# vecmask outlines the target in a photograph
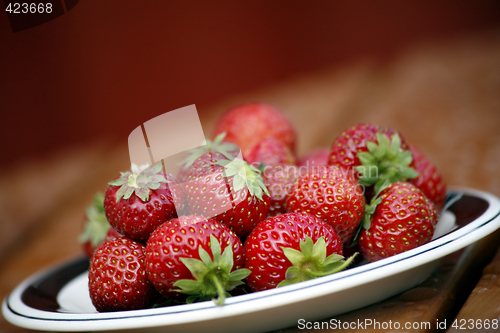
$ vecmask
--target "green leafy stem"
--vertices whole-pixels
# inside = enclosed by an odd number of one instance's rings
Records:
[[[277,287],[280,287],[336,273],[343,270],[349,266],[357,254],[356,253],[345,261],[343,255],[332,254],[327,257],[326,243],[322,235],[314,244],[310,237],[306,236],[305,240],[301,240],[299,245],[300,251],[292,248],[282,247],[283,252],[287,258],[292,264],[285,273],[286,279],[280,282]]]
[[[230,296],[228,292],[240,285],[244,284],[243,280],[252,272],[247,269],[239,269],[231,272],[234,264],[232,247],[230,243],[221,255],[221,247],[219,242],[214,235],[210,235],[210,248],[212,253],[213,261],[209,254],[200,246],[198,250],[199,256],[201,260],[193,258],[180,258],[181,262],[187,267],[195,279],[182,279],[175,282],[173,291],[179,292],[190,295],[185,302],[190,303],[197,301],[204,301],[212,299],[218,305],[223,305],[226,298]]]

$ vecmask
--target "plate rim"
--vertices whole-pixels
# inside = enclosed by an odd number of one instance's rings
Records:
[[[217,307],[211,301],[192,304],[141,310],[82,314],[50,312],[32,308],[22,303],[20,296],[25,289],[36,281],[51,274],[57,269],[76,261],[75,259],[55,264],[41,270],[24,280],[3,300],[2,311],[5,318],[14,325],[32,329],[68,330],[67,324],[81,323],[77,331],[119,329],[179,325],[186,323],[186,318],[172,319],[173,315],[186,314],[197,310],[199,315],[194,321],[202,321],[208,319],[229,317],[269,309],[282,304],[285,299],[286,304],[297,303],[323,295],[349,289],[379,280],[434,261],[471,244],[491,233],[500,227],[500,199],[492,194],[479,190],[461,187],[449,187],[448,193],[465,194],[486,200],[489,205],[482,215],[462,228],[453,231],[431,242],[414,249],[386,259],[356,267],[328,276],[280,288],[228,298],[224,307]],[[259,307],[250,309],[246,306],[262,299],[268,299]],[[137,318],[156,318],[148,322],[136,321]],[[331,282],[343,280],[340,289],[339,284]],[[288,297],[273,297],[288,293]],[[394,269],[381,269],[390,265]],[[300,293],[299,290],[307,290],[307,293]],[[192,316],[189,321],[193,322]],[[31,315],[24,312],[29,311]]]

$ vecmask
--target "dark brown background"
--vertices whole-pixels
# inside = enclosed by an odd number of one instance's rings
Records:
[[[424,40],[440,39],[488,29],[499,25],[499,1],[283,1],[157,1],[87,0],[81,2],[70,12],[50,22],[28,30],[12,33],[5,13],[0,14],[0,100],[2,153],[0,157],[0,168],[11,167],[33,155],[39,156],[63,147],[98,140],[125,142],[129,132],[139,124],[162,113],[190,104],[196,104],[201,114],[212,104],[222,99],[314,70],[351,63],[365,57],[382,62],[390,62],[392,56],[407,45]]]

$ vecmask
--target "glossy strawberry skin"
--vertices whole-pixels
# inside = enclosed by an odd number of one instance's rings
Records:
[[[134,193],[129,199],[124,199],[116,200],[116,194],[120,187],[110,185],[105,194],[104,205],[106,216],[111,226],[121,234],[142,243],[146,243],[149,236],[159,225],[178,216],[175,203],[181,203],[183,194],[177,186],[175,191],[171,191],[169,183],[160,183],[160,187],[155,190],[150,190],[149,195],[149,200],[145,202]],[[168,175],[167,179],[171,180],[174,178]]]
[[[248,163],[258,167],[261,162],[266,166],[289,165],[296,165],[296,160],[291,150],[280,141],[273,137],[269,137],[256,144],[245,159]]]
[[[414,248],[430,241],[434,233],[435,226],[437,222],[437,214],[434,205],[425,197],[421,191],[412,184],[405,182],[396,182],[381,192],[380,197],[382,201],[377,207],[372,217],[370,228],[362,230],[359,237],[359,247],[364,257],[369,261],[374,261],[392,256]]]
[[[266,104],[260,103],[250,103],[240,105],[230,109],[224,113],[217,123],[215,129],[214,137],[224,132],[227,134],[223,141],[236,143],[242,151],[244,156],[248,155],[255,145],[268,137],[273,137],[281,142],[293,152],[295,152],[296,138],[296,132],[290,121],[279,111],[275,108]]]
[[[252,229],[260,222],[266,218],[271,199],[268,195],[264,194],[261,200],[251,195],[247,188],[234,192],[233,189],[233,179],[229,177],[227,178],[223,176],[224,167],[216,164],[220,160],[229,160],[219,152],[205,154],[196,160],[191,167],[186,181],[183,185],[186,196],[187,211],[192,215],[197,215],[212,218],[228,227],[236,233],[239,237],[243,237],[249,234]]]
[[[343,244],[348,244],[352,239],[364,213],[365,201],[362,188],[356,181],[348,178],[346,170],[331,166],[326,166],[314,169],[300,176],[296,186],[287,201],[287,208],[289,212],[305,212],[315,216],[332,226]]]
[[[289,213],[271,217],[260,223],[252,232],[248,237],[245,243],[245,268],[249,269],[253,272],[247,277],[247,283],[254,291],[258,291],[275,288],[280,282],[284,280],[286,271],[292,264],[285,256],[281,247],[287,247],[300,250],[300,240],[304,240],[307,235],[315,242],[323,235],[326,243],[327,255],[336,254],[342,255],[342,246],[339,239],[331,226],[323,222],[311,215],[304,213]]]
[[[428,158],[411,145],[410,150],[412,153],[412,166],[420,175],[416,178],[409,181],[422,191],[426,197],[434,203],[439,213],[443,206],[446,198],[446,185],[441,175],[437,169],[428,159]]]
[[[223,225],[214,220],[205,218],[198,216],[182,216],[163,224],[153,232],[147,243],[146,250],[146,254],[147,274],[151,282],[162,295],[178,299],[183,297],[176,292],[171,291],[175,282],[182,279],[194,279],[193,276],[186,266],[180,260],[180,258],[189,258],[200,259],[198,250],[200,246],[212,256],[210,249],[210,234],[220,241],[222,253],[231,244],[233,252],[233,258],[234,262],[233,271],[242,268],[244,264],[243,250],[243,246],[240,240],[233,232]]]
[[[271,198],[268,212],[268,216],[274,216],[279,214],[283,214],[287,212],[286,203],[296,184],[299,174],[299,169],[293,165],[276,166],[265,167],[262,176]]]
[[[145,246],[139,243],[124,237],[120,237],[105,242],[98,246],[92,258],[89,270],[89,293],[93,304],[99,312],[131,310],[138,309],[143,309],[151,306],[158,294],[148,279],[146,274],[145,257]]]
[[[330,151],[330,155],[328,161],[328,165],[330,165],[345,168],[351,172],[354,177],[358,177],[358,173],[352,170],[354,167],[362,165],[357,155],[358,152],[367,152],[368,150],[366,143],[369,141],[378,143],[376,136],[377,133],[381,132],[390,139],[393,134],[398,133],[394,130],[389,128],[380,127],[376,125],[368,123],[362,123],[345,130],[342,134],[338,136],[332,145]],[[409,147],[399,133],[401,140],[401,148],[406,151]]]

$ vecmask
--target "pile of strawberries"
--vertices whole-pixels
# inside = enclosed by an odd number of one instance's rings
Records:
[[[175,304],[213,299],[220,306],[228,296],[274,288],[335,273],[347,267],[359,252],[368,261],[383,259],[414,248],[432,239],[439,212],[445,200],[446,187],[439,173],[426,157],[412,146],[395,130],[371,124],[362,124],[349,128],[337,137],[329,150],[318,150],[298,160],[295,151],[297,134],[289,120],[275,108],[261,103],[239,105],[227,111],[216,124],[214,139],[208,145],[190,150],[177,176],[165,173],[162,164],[132,167],[110,183],[105,195],[97,196],[94,204],[87,212],[87,222],[81,239],[91,260],[89,272],[89,294],[97,311],[112,311],[146,308],[160,304]],[[355,253],[346,260],[343,253]]]

